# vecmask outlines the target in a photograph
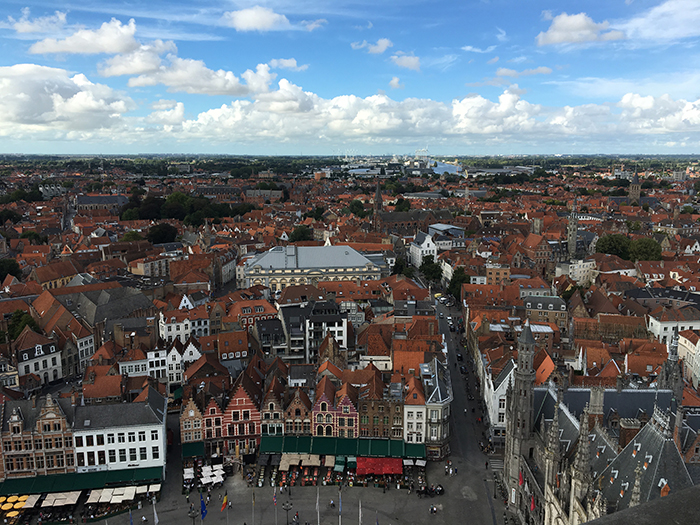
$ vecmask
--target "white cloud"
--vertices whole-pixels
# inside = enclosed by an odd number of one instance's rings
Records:
[[[273,68],[285,69],[293,71],[304,71],[308,68],[308,64],[298,65],[296,59],[292,58],[287,59],[272,59],[270,62],[270,66]]]
[[[66,22],[66,12],[57,11],[52,15],[30,19],[30,9],[26,7],[22,9],[22,14],[21,18],[17,20],[8,15],[8,23],[1,22],[0,27],[9,28],[13,29],[18,33],[46,33],[58,31],[62,29]]]
[[[171,126],[181,124],[184,119],[185,113],[184,105],[182,102],[168,101],[162,100],[152,105],[154,111],[148,115],[147,120],[148,122],[161,124]]]
[[[443,72],[447,71],[449,69],[459,60],[459,56],[454,54],[447,54],[442,56],[425,59],[423,62],[426,67],[436,68]]]
[[[499,57],[497,56],[496,56],[491,59],[487,61],[487,64],[494,64],[499,61]]]
[[[461,48],[463,51],[479,53],[489,53],[496,49],[496,48],[495,44],[484,49],[479,48],[472,46],[464,46]]]
[[[389,86],[393,89],[403,89],[405,84],[401,84],[400,81],[399,77],[395,76],[394,76],[389,83]]]
[[[322,27],[327,23],[327,19],[316,19],[318,20],[308,21],[305,20],[300,22],[300,24],[305,30],[310,32]]]
[[[534,75],[543,74],[552,74],[552,68],[541,66],[536,68],[523,70],[524,71],[517,71],[512,69],[504,68],[499,68],[496,73],[497,76],[517,77]]]
[[[565,12],[553,18],[549,29],[545,32],[539,33],[536,38],[537,44],[540,46],[556,44],[576,44],[603,41],[610,41],[623,39],[624,35],[621,31],[609,29],[609,22],[605,21],[600,23],[596,23],[588,16],[584,13],[569,15]]]
[[[0,67],[0,112],[3,116],[0,126],[0,136],[19,138],[26,137],[35,140],[63,138],[76,140],[122,126],[124,114],[137,107],[131,99],[105,85],[92,83],[82,74],[71,76],[66,70],[30,64],[18,64],[10,67]]]
[[[700,36],[700,3],[694,0],[668,0],[627,21],[620,24],[619,28],[632,40],[661,41],[671,41]]]
[[[161,84],[166,86],[170,92],[183,92],[193,94],[243,96],[253,93],[268,91],[270,82],[276,77],[267,64],[258,64],[256,71],[248,70],[241,75],[246,82],[245,84],[231,71],[208,69],[203,61],[181,58],[174,55],[167,55],[167,64],[161,64],[157,69],[129,79],[128,83],[129,87],[141,87]]]
[[[508,41],[507,33],[502,29],[498,27],[496,27],[497,31],[496,37],[498,41],[503,43],[504,42]]]
[[[127,53],[136,49],[139,45],[134,36],[136,29],[135,21],[131,19],[127,25],[123,25],[119,20],[113,18],[110,22],[106,22],[97,30],[82,29],[62,40],[48,38],[35,43],[29,49],[30,53],[39,54],[57,53],[74,54],[97,54],[104,53],[108,54]]]
[[[234,11],[224,13],[222,19],[225,24],[239,31],[258,31],[260,32],[293,29],[286,16],[276,13],[272,9],[260,6],[255,6],[250,8]]]
[[[396,65],[400,67],[416,71],[420,71],[420,58],[415,56],[409,55],[398,54],[391,56],[392,62]]]
[[[389,48],[393,47],[393,43],[389,39],[385,38],[381,38],[374,44],[368,43],[365,39],[361,42],[355,42],[351,43],[352,49],[357,50],[366,48],[369,54],[381,54]]]
[[[99,65],[99,73],[106,77],[128,75],[137,75],[157,70],[162,61],[160,55],[167,53],[176,53],[177,49],[175,45],[172,41],[165,42],[157,40],[149,44],[141,44],[139,48],[128,54],[120,54],[109,58]]]

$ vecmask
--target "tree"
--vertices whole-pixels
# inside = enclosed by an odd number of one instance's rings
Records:
[[[0,282],[4,281],[4,280],[9,273],[19,279],[20,279],[22,275],[20,266],[15,259],[10,259],[6,258],[4,259],[0,259]]]
[[[469,282],[469,276],[465,272],[463,267],[459,267],[454,270],[452,278],[449,284],[446,292],[456,298],[460,298],[461,294],[461,290],[462,284]]]
[[[289,242],[308,241],[313,239],[313,230],[306,225],[302,225],[295,228],[291,234],[289,238]]]
[[[172,242],[177,238],[178,232],[178,228],[166,223],[161,223],[150,228],[147,234],[147,240],[154,244],[160,244]]]
[[[400,212],[404,212],[409,211],[411,206],[409,201],[401,197],[397,201],[395,207],[395,211]]]
[[[122,215],[122,220],[127,221],[134,220],[138,220],[139,218],[139,213],[137,208],[130,208],[125,211]]]
[[[601,237],[596,244],[596,251],[599,253],[604,253],[618,256],[623,259],[629,260],[630,241],[626,236],[619,234],[611,234]]]
[[[33,231],[25,231],[27,232],[23,232],[20,236],[21,239],[27,239],[36,244],[40,244],[42,242],[42,238],[37,232]]]
[[[415,271],[413,267],[407,265],[405,259],[398,257],[395,262],[392,268],[392,275],[403,275],[409,278],[413,278]]]
[[[14,223],[19,222],[23,217],[13,210],[5,209],[0,211],[0,224],[3,224],[9,220]]]
[[[643,238],[631,242],[629,249],[629,260],[636,261],[661,260],[662,248],[658,242],[651,238]]]
[[[682,208],[681,213],[684,214],[693,214],[694,212],[694,211],[693,207],[689,205],[686,205]]]
[[[134,230],[130,230],[123,235],[122,241],[127,242],[131,242],[136,241],[143,240],[143,238],[138,232]]]
[[[30,326],[30,328],[36,332],[41,331],[35,320],[31,316],[30,314],[18,308],[13,314],[8,324],[8,332],[11,340],[15,340],[21,333],[25,326]]]
[[[428,279],[432,281],[439,281],[442,276],[442,269],[439,263],[435,263],[433,255],[429,255],[424,258],[422,263],[419,269],[424,276]]]
[[[364,218],[367,214],[364,208],[364,204],[359,200],[355,199],[349,205],[349,211],[354,215],[360,218]]]

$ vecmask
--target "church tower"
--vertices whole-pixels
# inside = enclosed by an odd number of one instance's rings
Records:
[[[578,217],[576,207],[576,197],[573,201],[572,209],[569,215],[567,229],[567,239],[569,260],[574,261],[577,251],[576,247],[578,227]]]
[[[382,211],[383,203],[380,186],[379,180],[377,180],[374,200],[373,215],[373,223],[374,229],[377,233],[380,229],[380,212]]]
[[[638,207],[641,203],[640,201],[641,197],[641,186],[636,169],[632,182],[629,187],[628,194],[628,205],[635,205],[635,203]]]
[[[530,457],[534,454],[533,433],[535,371],[533,367],[535,351],[535,341],[529,323],[527,321],[517,341],[518,353],[514,384],[509,388],[507,398],[506,431],[506,444],[504,462],[504,473],[509,490],[509,503],[520,506],[521,502],[520,486],[521,468],[521,462],[524,461],[523,456]]]
[[[465,186],[465,194],[464,207],[465,215],[469,215],[470,213],[470,202],[469,204],[470,198],[470,193],[468,183],[466,183]]]

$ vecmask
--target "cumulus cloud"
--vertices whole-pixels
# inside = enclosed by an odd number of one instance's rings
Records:
[[[463,46],[461,49],[464,51],[478,53],[482,54],[486,53],[490,53],[496,49],[496,48],[495,44],[484,49],[472,46]]]
[[[35,43],[29,49],[30,53],[39,54],[54,54],[58,53],[71,54],[107,54],[128,53],[140,46],[134,37],[136,30],[135,20],[131,19],[127,25],[123,25],[119,20],[113,18],[110,22],[106,22],[97,30],[82,29],[62,40],[48,38]]]
[[[394,46],[390,39],[385,38],[381,38],[374,44],[368,43],[365,39],[361,42],[355,42],[351,43],[352,49],[357,50],[366,48],[370,54],[381,54],[389,48]]]
[[[185,113],[184,103],[180,102],[162,100],[153,104],[152,107],[153,111],[147,116],[147,122],[154,123],[170,126],[181,124],[184,119]]]
[[[394,76],[389,83],[389,86],[393,89],[403,89],[405,84],[401,84],[400,81],[399,77],[395,76]]]
[[[246,82],[245,84],[231,71],[208,69],[203,61],[190,59],[185,59],[172,55],[168,55],[165,61],[157,69],[129,79],[128,83],[129,87],[141,87],[161,84],[167,87],[169,92],[183,92],[193,94],[243,96],[256,92],[265,92],[276,75],[270,72],[270,67],[266,64],[259,64],[255,71],[248,70],[241,75]]]
[[[524,71],[517,71],[512,69],[504,68],[499,68],[496,73],[497,76],[517,77],[534,75],[543,74],[552,74],[552,68],[541,66],[536,68],[523,70]]]
[[[589,16],[584,13],[570,15],[565,12],[551,19],[551,24],[548,30],[537,35],[536,41],[539,46],[558,44],[578,44],[592,42],[609,41],[624,39],[624,32],[609,29],[609,22],[606,21],[599,23],[594,22]]]
[[[22,9],[22,16],[18,19],[8,16],[7,22],[0,22],[0,27],[13,29],[18,33],[47,33],[57,31],[62,29],[66,22],[66,12],[55,11],[53,15],[43,16],[45,17],[30,18],[30,9],[26,7]]]
[[[174,43],[171,41],[164,42],[159,39],[151,43],[140,45],[138,49],[126,54],[120,54],[109,58],[99,65],[99,71],[101,75],[106,77],[128,75],[137,75],[157,70],[161,63],[161,55],[165,53],[176,53],[177,49]]]
[[[400,67],[416,71],[420,71],[420,58],[412,55],[398,54],[390,57],[392,62],[396,65]]]
[[[29,137],[34,139],[77,138],[87,133],[95,132],[121,126],[123,122],[122,116],[136,107],[135,103],[128,97],[105,85],[92,83],[83,74],[71,75],[65,70],[30,64],[19,64],[8,67],[0,67],[0,113],[3,117],[0,127],[0,136]]]
[[[499,57],[497,56],[496,56],[491,59],[487,61],[487,64],[494,64],[499,61]]]
[[[222,19],[225,24],[239,31],[245,32],[250,31],[257,31],[261,32],[283,30],[287,30],[292,28],[291,24],[285,15],[274,12],[272,9],[260,6],[253,7],[224,13]]]
[[[294,71],[304,71],[308,68],[308,64],[298,65],[296,59],[292,58],[287,59],[272,59],[269,64],[271,68],[284,69]]]

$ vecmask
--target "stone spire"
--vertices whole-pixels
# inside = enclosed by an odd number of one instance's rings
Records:
[[[640,504],[641,496],[641,480],[642,470],[639,464],[638,464],[635,470],[635,479],[630,500],[629,507],[634,507]]]
[[[556,477],[559,467],[560,460],[559,419],[559,402],[556,401],[552,422],[547,430],[545,454],[545,483],[549,484],[553,490],[556,486]]]

